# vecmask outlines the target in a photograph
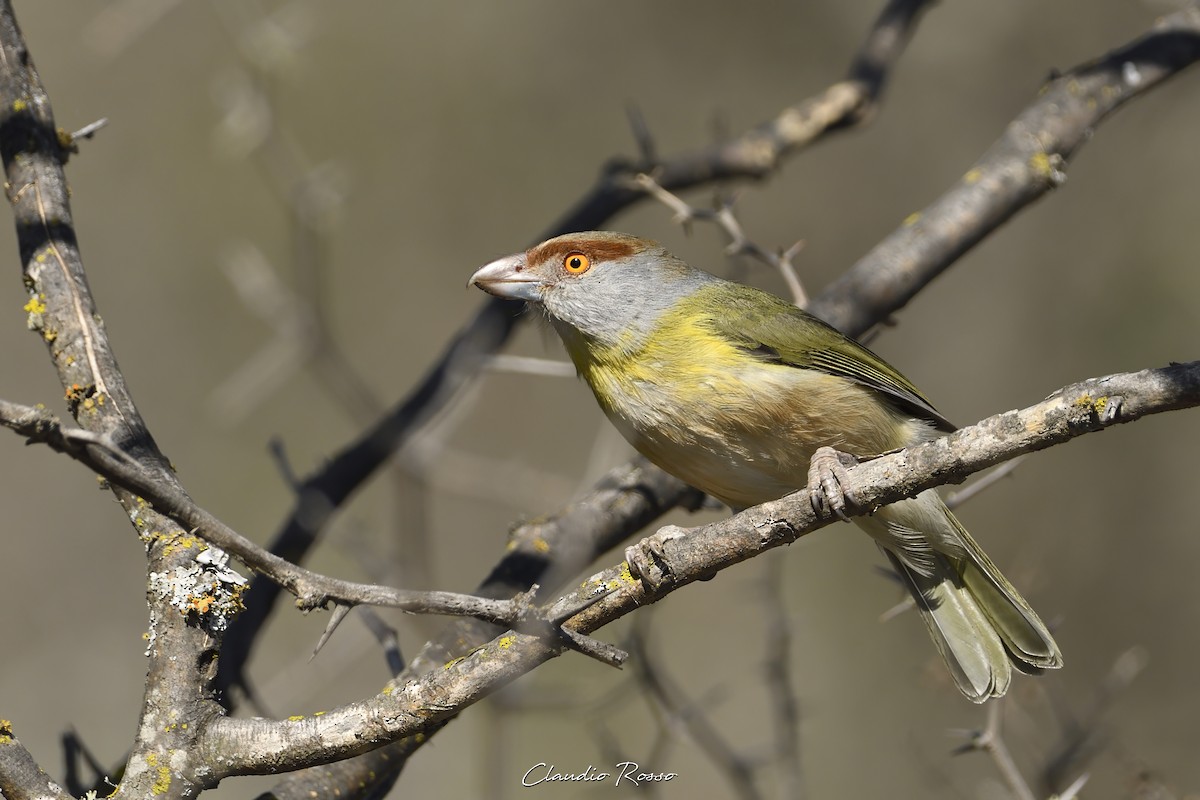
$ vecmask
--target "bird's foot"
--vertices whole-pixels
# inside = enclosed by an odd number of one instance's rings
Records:
[[[684,537],[689,533],[690,529],[674,525],[667,525],[635,545],[629,546],[625,552],[625,558],[633,577],[642,580],[649,592],[654,593],[672,581],[670,564],[665,552],[665,545],[672,540]]]
[[[811,460],[808,476],[808,487],[810,494],[810,501],[815,513],[822,518],[833,515],[843,520],[848,520],[846,512],[848,505],[858,506],[858,503],[852,492],[845,489],[850,485],[847,468],[857,464],[858,460],[855,456],[824,445],[817,449]]]

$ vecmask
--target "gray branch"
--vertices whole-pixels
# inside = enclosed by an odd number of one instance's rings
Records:
[[[509,631],[453,662],[404,683],[393,684],[376,697],[340,707],[322,715],[287,721],[214,718],[202,739],[207,762],[223,776],[254,774],[306,767],[364,752],[379,744],[429,732],[485,696],[565,650],[561,641]],[[1200,361],[1092,379],[1063,388],[1046,400],[1025,409],[998,414],[943,438],[850,467],[848,492],[864,502],[857,515],[935,486],[963,481],[972,474],[1018,455],[1039,450],[1148,415],[1200,405]],[[638,545],[646,557],[637,580],[627,562],[593,575],[579,588],[561,598],[546,612],[549,617],[599,598],[567,622],[567,627],[586,634],[688,585],[830,524],[814,512],[806,489],[748,510],[727,519],[688,531],[669,525]]]

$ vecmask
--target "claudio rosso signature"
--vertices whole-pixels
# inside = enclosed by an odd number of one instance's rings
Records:
[[[667,782],[677,777],[677,773],[643,770],[637,762],[624,761],[612,766],[612,772],[589,765],[582,772],[566,772],[558,770],[555,765],[539,762],[528,769],[522,778],[522,785],[526,787],[558,783],[605,783],[616,786],[625,785],[639,786],[646,783]]]

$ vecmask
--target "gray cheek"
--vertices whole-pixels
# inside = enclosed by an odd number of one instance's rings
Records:
[[[558,284],[545,290],[543,301],[548,312],[557,319],[575,328],[585,335],[606,343],[612,343],[628,324],[628,306],[612,296],[606,282],[584,283],[581,277],[572,285]]]

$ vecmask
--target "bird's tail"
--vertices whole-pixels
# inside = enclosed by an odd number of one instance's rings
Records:
[[[1010,683],[1012,667],[1029,674],[1063,666],[1060,649],[1039,617],[997,568],[934,491],[927,491],[915,498],[883,508],[872,517],[862,518],[866,529],[879,542],[913,596],[920,614],[962,693],[976,703],[1005,693]]]

